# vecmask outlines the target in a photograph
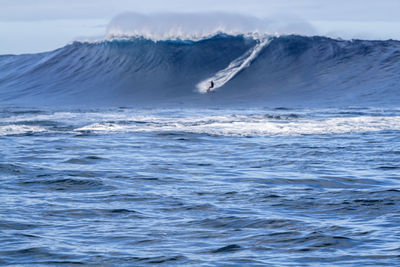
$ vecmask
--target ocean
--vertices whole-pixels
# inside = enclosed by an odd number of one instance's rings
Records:
[[[77,42],[47,53],[24,55],[3,55],[0,60],[0,265],[32,265],[71,266],[75,265],[128,266],[155,265],[230,266],[396,266],[400,260],[400,111],[399,101],[400,41],[346,41],[320,37],[286,36],[258,40],[244,36],[219,35],[196,41],[180,40],[156,41],[140,38],[87,43]],[[212,93],[204,94],[205,87],[211,79],[216,81]]]

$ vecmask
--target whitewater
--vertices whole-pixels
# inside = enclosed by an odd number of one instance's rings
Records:
[[[81,40],[44,54],[0,55],[0,265],[103,265],[140,266],[144,265],[269,266],[396,265],[399,259],[400,167],[400,41],[345,40],[295,34],[269,34],[259,30],[265,21],[228,15],[223,24],[215,14],[208,16],[209,27],[198,26],[205,16],[164,14],[160,15],[124,15],[110,22],[105,39],[93,41]],[[215,84],[213,91],[206,93],[211,79]]]

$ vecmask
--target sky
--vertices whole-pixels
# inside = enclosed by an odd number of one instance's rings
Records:
[[[63,46],[75,40],[85,37],[100,37],[105,36],[108,23],[116,16],[125,12],[134,12],[148,14],[164,12],[185,13],[202,12],[200,13],[221,12],[232,13],[295,24],[301,23],[309,26],[306,34],[315,35],[323,35],[336,38],[351,39],[395,39],[400,40],[400,0],[139,0],[0,0],[0,54],[10,54],[33,53],[52,50]]]

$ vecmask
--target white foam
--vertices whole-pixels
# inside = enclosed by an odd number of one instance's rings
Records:
[[[117,122],[111,123],[93,123],[75,130],[78,131],[91,131],[101,133],[147,132],[182,132],[229,136],[294,136],[316,134],[336,134],[353,133],[370,132],[388,130],[400,130],[400,116],[390,117],[375,117],[371,116],[351,117],[343,117],[324,119],[295,119],[290,121],[273,119],[267,119],[257,116],[253,117],[245,116],[223,116],[172,118],[152,116],[142,117],[139,119],[148,123],[126,124],[126,118],[123,125]],[[139,118],[132,118],[132,122]]]
[[[51,128],[41,125],[41,121],[52,121],[70,126],[75,129],[68,128],[67,132],[61,131],[63,133],[75,134],[84,131],[105,134],[145,132],[178,132],[230,136],[294,136],[316,134],[321,135],[372,132],[388,130],[400,130],[400,116],[393,116],[399,112],[396,112],[390,116],[384,116],[384,111],[381,111],[382,115],[376,116],[336,116],[326,110],[312,111],[303,110],[295,113],[299,116],[292,116],[290,111],[266,111],[254,109],[255,110],[223,110],[219,111],[205,110],[137,110],[90,112],[58,112],[46,114],[21,114],[0,119],[0,136],[42,132],[54,132]],[[334,116],[314,118],[316,114],[328,115],[329,113]]]
[[[106,122],[104,123],[96,123],[92,124],[82,127],[75,129],[75,131],[85,131],[102,132],[100,131],[107,132],[130,132],[134,129],[131,129],[131,127],[123,126],[125,125],[121,125],[114,123],[110,123]]]
[[[45,128],[37,126],[24,125],[20,125],[10,124],[12,125],[8,125],[0,126],[0,136],[13,135],[23,134],[28,133],[32,133],[45,132],[46,130]]]

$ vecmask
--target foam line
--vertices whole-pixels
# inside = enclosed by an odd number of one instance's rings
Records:
[[[235,77],[239,72],[248,67],[251,63],[268,43],[270,42],[271,38],[267,38],[262,40],[251,49],[241,56],[230,63],[228,67],[218,72],[213,76],[204,80],[197,84],[197,88],[200,93],[206,93],[211,80],[214,82],[214,87],[209,91],[213,91],[221,87]]]

